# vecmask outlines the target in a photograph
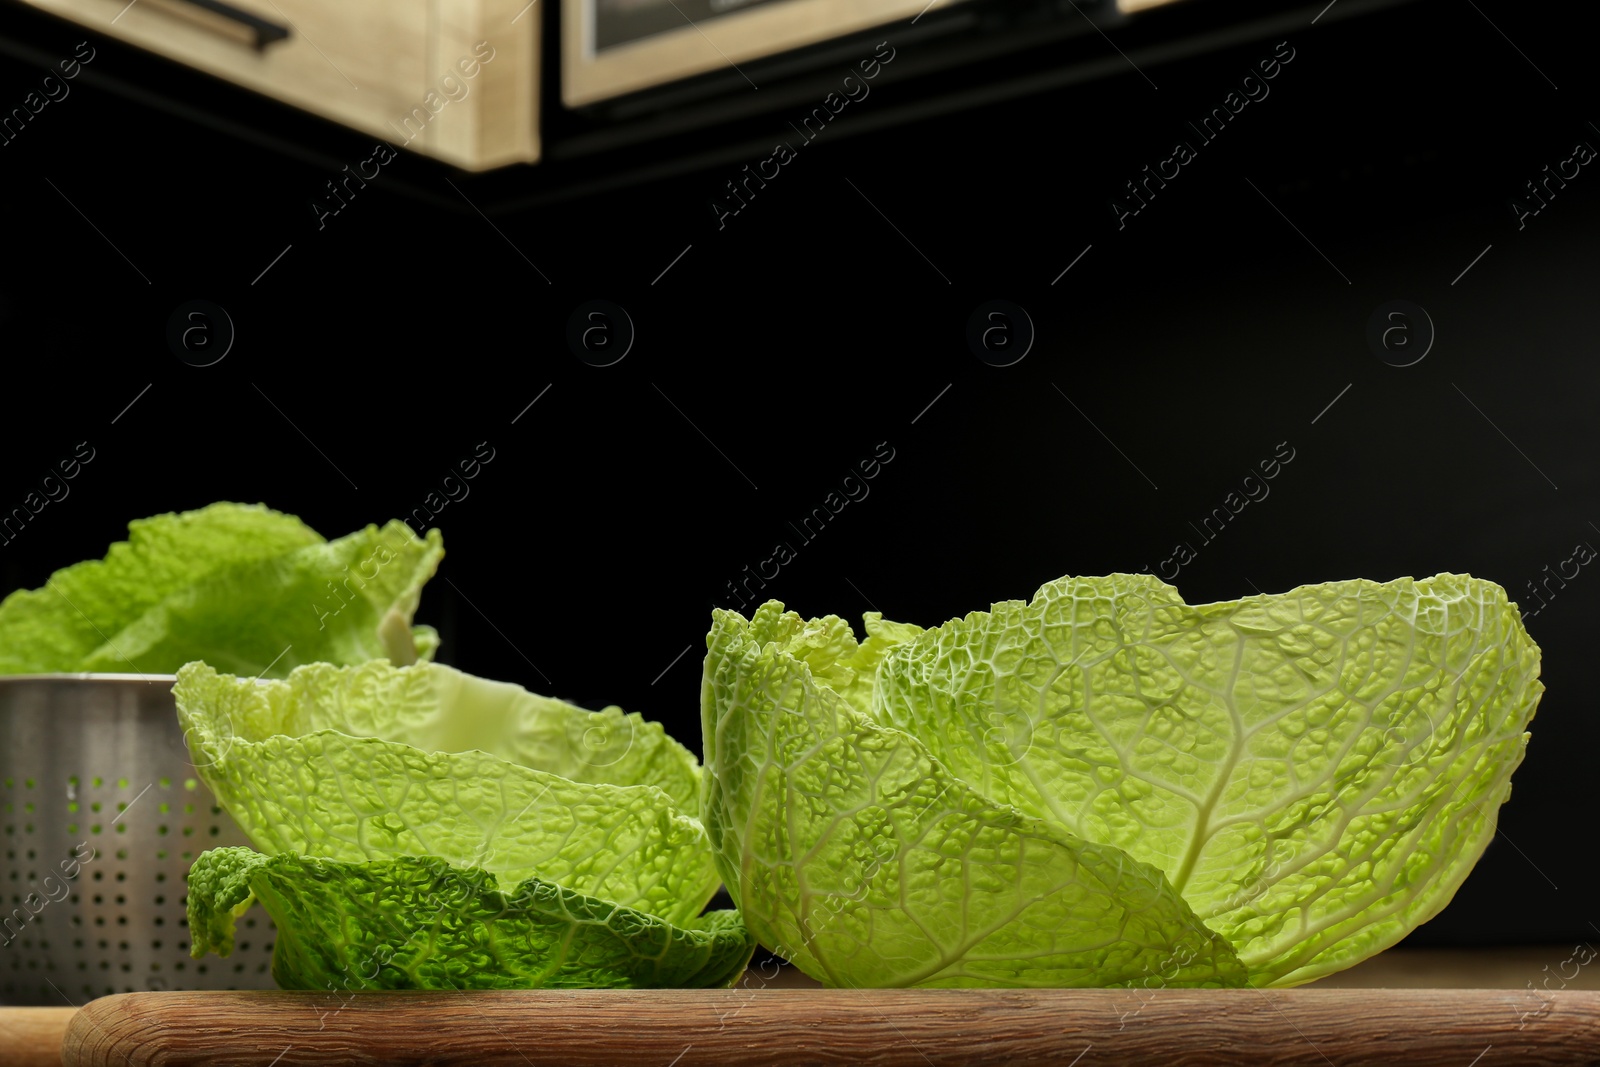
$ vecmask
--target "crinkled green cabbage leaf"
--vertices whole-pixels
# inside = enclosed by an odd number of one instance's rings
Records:
[[[708,645],[702,705],[707,767],[703,808],[719,869],[755,937],[821,981],[834,986],[1069,986],[1134,985],[1157,979],[1177,986],[1243,985],[1245,972],[1226,942],[1203,925],[1156,869],[984,797],[943,768],[914,737],[871,721],[830,686],[850,689],[875,662],[882,648],[859,649],[839,619],[805,621],[773,601],[747,621],[733,612],[716,611]]]
[[[1231,943],[1256,985],[1294,985],[1340,970],[1387,947],[1445,907],[1492,837],[1540,695],[1538,650],[1499,585],[1445,573],[1423,581],[1339,582],[1225,603],[1189,607],[1174,589],[1146,574],[1064,579],[1042,586],[1031,602],[1004,602],[925,632],[867,617],[868,641],[857,646],[848,626],[832,616],[809,626],[819,636],[799,655],[819,678],[831,678],[858,714],[893,736],[914,737],[937,768],[994,803],[1158,869],[1197,916]],[[751,727],[741,688],[769,692],[780,676],[759,656],[727,663],[728,622],[719,616],[711,633],[704,697],[710,797],[797,781],[791,755]],[[771,829],[811,802],[814,785],[775,803],[764,818],[749,801],[707,815],[731,889],[736,869],[792,870],[803,855],[824,853],[818,829]],[[736,897],[758,935],[816,891],[791,884],[779,899]],[[875,787],[845,763],[826,776],[825,795],[835,807],[868,801]],[[876,640],[876,671],[861,660]]]
[[[742,974],[755,946],[734,911],[715,911],[676,924],[538,879],[530,879],[502,892],[494,875],[479,869],[454,867],[438,859],[410,858],[354,863],[287,855],[269,857],[244,848],[224,848],[203,853],[190,869],[188,889],[190,929],[196,956],[212,949],[225,957],[232,949],[235,920],[258,898],[276,923],[272,974],[281,988],[306,990],[727,987]]]
[[[421,539],[398,520],[329,542],[297,519],[260,506],[220,503],[189,513],[159,515],[129,523],[129,540],[112,545],[105,559],[76,564],[55,573],[41,589],[15,592],[0,603],[0,673],[172,673],[185,662],[201,659],[240,674],[281,676],[301,662],[357,663],[381,656],[405,664],[430,657],[438,640],[431,628],[411,626],[423,584],[433,575],[444,552],[438,530]]]
[[[298,668],[285,680],[261,681],[227,675],[199,662],[180,669],[174,691],[181,723],[201,777],[255,845],[268,854],[289,853],[354,862],[410,856],[438,858],[460,867],[484,869],[511,883],[535,877],[679,923],[698,915],[719,884],[700,823],[674,804],[673,796],[695,796],[700,770],[693,757],[655,725],[614,710],[598,714],[432,663],[400,667],[376,661],[351,668],[316,663]]]
[[[1445,907],[1491,839],[1540,694],[1538,650],[1499,585],[1444,573],[1422,581],[1346,581],[1191,608],[1173,588],[1146,574],[1067,579],[1044,585],[1030,603],[1006,602],[947,624],[891,651],[879,676],[877,711],[885,722],[918,735],[954,771],[990,796],[1160,867],[1208,925],[1230,938],[1258,984],[1293,985],[1342,969],[1391,945]]]

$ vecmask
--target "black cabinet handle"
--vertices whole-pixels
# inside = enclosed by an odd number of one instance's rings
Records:
[[[235,29],[243,32],[251,46],[258,50],[290,37],[290,29],[218,0],[172,0],[174,2],[207,12],[233,23]]]

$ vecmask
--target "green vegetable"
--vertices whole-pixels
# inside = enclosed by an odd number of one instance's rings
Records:
[[[702,700],[708,765],[704,811],[721,873],[756,937],[813,976],[835,986],[1041,986],[1136,985],[1160,975],[1169,985],[1242,985],[1246,975],[1228,944],[1206,928],[1154,868],[987,799],[945,770],[914,737],[873,723],[825,682],[852,689],[877,652],[857,649],[847,627],[835,618],[807,622],[773,602],[760,608],[749,623],[733,612],[715,611]]]
[[[833,854],[817,796],[839,810],[870,806],[881,787],[853,739],[830,749],[785,739],[800,728],[761,709],[795,707],[815,674],[846,695],[857,719],[927,756],[929,766],[1001,808],[1160,871],[1204,923],[1230,942],[1256,985],[1294,985],[1340,970],[1393,944],[1446,905],[1490,840],[1540,694],[1538,651],[1499,585],[1448,573],[1422,581],[1332,583],[1227,603],[1188,607],[1173,588],[1145,574],[1058,580],[1042,587],[1031,602],[1010,601],[923,632],[867,617],[869,640],[858,649],[847,625],[832,617],[809,624],[803,641],[777,632],[778,605],[764,606],[741,638],[742,619],[719,612],[710,637],[704,696],[709,776],[707,818],[729,888],[758,936],[792,936],[783,924],[819,895],[816,882],[795,881],[821,858],[860,870],[862,857]],[[832,970],[801,953],[796,963],[837,984],[886,984],[901,977],[854,965]],[[980,919],[1000,910],[979,893],[966,892],[965,905]],[[882,921],[860,932],[863,958],[878,944]],[[880,660],[869,686],[861,659],[875,640]],[[790,880],[778,893],[764,888],[771,871]],[[1123,972],[1106,970],[1096,984],[1124,982]],[[943,945],[948,935],[933,925],[924,940]]]
[[[482,988],[526,984],[641,984],[719,980],[726,954],[743,945],[741,967],[753,949],[735,915],[701,916],[719,881],[697,811],[700,766],[657,725],[611,707],[599,714],[431,663],[400,667],[377,661],[358,666],[305,665],[282,680],[264,682],[222,674],[202,662],[181,668],[173,693],[199,774],[249,837],[277,866],[234,858],[207,861],[236,885],[190,894],[191,924],[214,923],[258,895],[280,925],[279,983],[320,985],[318,968],[330,965],[321,908],[335,898],[352,914],[365,914],[380,901],[388,916],[361,936],[443,920],[420,910],[414,896],[422,870],[447,878],[477,878],[483,893],[444,948],[454,980]],[[421,981],[420,964],[374,978],[400,989]],[[482,955],[472,946],[504,936],[516,938],[513,956]],[[507,896],[510,919],[497,920],[495,881],[521,886]],[[231,944],[215,924],[193,951]],[[555,947],[563,922],[583,935]]]
[[[420,539],[398,520],[329,542],[295,518],[258,506],[221,503],[193,512],[162,515],[129,523],[129,541],[113,544],[104,560],[84,562],[57,572],[38,590],[15,592],[0,603],[0,673],[116,672],[169,674],[188,661],[202,659],[240,674],[281,676],[299,663],[323,660],[356,663],[381,656],[403,664],[431,656],[438,640],[431,628],[410,625],[423,584],[432,576],[444,552],[437,530]]]
[[[655,726],[611,709],[595,726],[626,729],[635,744],[616,760],[617,741],[595,750],[601,762],[589,762],[579,726],[591,713],[508,685],[486,682],[433,662],[400,669],[379,661],[354,668],[315,663],[295,669],[286,680],[267,682],[221,674],[205,663],[182,667],[174,689],[180,719],[202,778],[257,847],[268,853],[292,853],[348,861],[433,856],[459,866],[482,868],[512,882],[537,877],[677,922],[697,916],[719,884],[699,822],[675,808],[671,795],[693,795],[700,770],[691,756]]]
[[[365,863],[338,862],[293,855],[265,856],[243,848],[224,848],[203,853],[189,873],[189,920],[196,956],[212,949],[225,956],[232,950],[234,923],[258,898],[277,924],[272,975],[286,989],[446,989],[727,987],[742,974],[755,945],[733,911],[712,912],[677,925],[537,879],[528,879],[509,892],[500,892],[495,876],[482,870],[456,868],[436,859],[402,859]]]

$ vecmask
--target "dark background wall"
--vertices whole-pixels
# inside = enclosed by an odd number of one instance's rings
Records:
[[[496,457],[438,517],[449,554],[420,614],[443,630],[447,662],[585,704],[644,711],[695,747],[699,650],[712,605],[736,605],[726,587],[788,540],[799,552],[764,589],[799,611],[937,622],[1068,574],[1160,568],[1180,541],[1197,550],[1174,582],[1192,603],[1334,579],[1465,571],[1503,583],[1528,609],[1528,586],[1600,536],[1594,428],[1600,179],[1586,166],[1521,227],[1509,203],[1524,183],[1599,140],[1591,48],[1565,11],[1461,0],[1317,22],[1284,33],[1294,60],[1122,230],[1108,202],[1208,110],[1275,44],[1267,40],[859,137],[820,138],[720,231],[708,205],[737,164],[484,218],[464,203],[511,189],[403,156],[320,231],[308,205],[335,168],[370,155],[371,143],[102,41],[91,71],[159,81],[199,102],[236,101],[249,120],[229,133],[82,80],[0,153],[1,508],[20,501],[44,470],[87,439],[97,458],[0,556],[0,588],[38,586],[54,568],[101,554],[132,517],[235,498],[295,512],[329,536],[410,512],[484,441]],[[1587,839],[1597,812],[1592,684],[1600,578],[1586,566],[1527,623],[1544,650],[1547,694],[1498,839],[1448,911],[1413,937],[1418,942],[1485,943],[1589,937],[1600,871]],[[84,34],[12,7],[1,8],[0,108],[19,101]],[[563,340],[568,314],[592,297],[626,306],[639,334],[627,358],[606,369],[580,363]],[[238,331],[231,354],[208,369],[180,363],[164,341],[169,314],[196,297],[225,306]],[[995,297],[1026,307],[1038,339],[1020,364],[994,368],[967,349],[968,314]],[[1398,298],[1424,307],[1438,334],[1425,360],[1401,369],[1378,359],[1364,337],[1373,310]],[[1191,529],[1284,441],[1295,458],[1210,544]],[[860,460],[886,448],[894,457],[811,543],[791,531]],[[262,138],[317,145],[320,158],[288,152]]]

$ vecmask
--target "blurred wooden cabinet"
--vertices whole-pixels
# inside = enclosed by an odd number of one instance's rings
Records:
[[[527,0],[29,0],[34,6],[374,136],[398,148],[406,147],[472,171],[538,159],[538,10]]]

